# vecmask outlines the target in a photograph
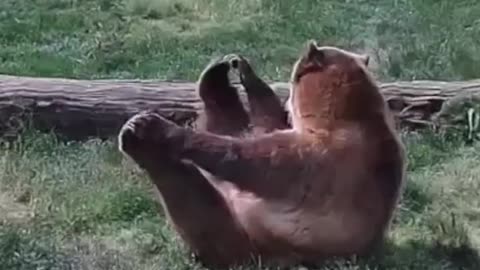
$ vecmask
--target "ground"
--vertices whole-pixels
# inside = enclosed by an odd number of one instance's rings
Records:
[[[261,75],[270,80],[285,80],[301,45],[308,39],[368,52],[373,57],[372,70],[381,81],[423,79],[462,80],[480,77],[480,18],[480,2],[473,0],[452,1],[448,0],[347,1],[282,0],[1,0],[0,5],[0,74],[85,78],[145,78],[194,80],[212,57],[226,53],[239,52],[250,57]],[[0,146],[0,269],[201,269],[199,265],[192,263],[183,247],[157,210],[159,205],[154,201],[148,179],[135,165],[121,157],[113,141],[59,142],[53,134],[41,134],[29,129],[16,140]],[[407,188],[383,254],[368,260],[334,261],[320,269],[480,269],[480,231],[480,165],[480,144],[465,145],[462,141],[428,133],[416,134],[402,134],[407,144],[409,161]]]

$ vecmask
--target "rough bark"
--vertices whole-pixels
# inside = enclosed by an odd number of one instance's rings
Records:
[[[145,80],[96,80],[92,81],[51,78],[40,78],[5,76],[0,76],[0,131],[5,135],[18,130],[19,126],[27,119],[36,128],[42,130],[52,130],[71,139],[84,139],[90,137],[108,138],[117,134],[120,127],[130,116],[144,109],[155,109],[168,118],[180,124],[189,124],[194,120],[201,105],[195,91],[195,82],[173,82]],[[416,127],[430,125],[432,116],[441,111],[443,104],[454,97],[480,97],[480,80],[459,82],[422,81],[383,83],[380,87],[401,126]],[[288,94],[288,83],[270,83],[284,102]],[[241,97],[245,98],[242,91]]]

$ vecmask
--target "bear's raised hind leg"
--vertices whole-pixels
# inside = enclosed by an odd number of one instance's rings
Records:
[[[181,161],[175,161],[163,155],[159,150],[166,146],[158,146],[152,138],[155,138],[155,127],[148,123],[153,121],[148,117],[155,117],[155,115],[142,113],[131,118],[123,127],[119,136],[119,143],[120,151],[131,158],[145,170],[154,184],[159,195],[163,206],[170,222],[192,251],[202,263],[212,267],[222,267],[235,263],[240,263],[249,259],[252,246],[247,235],[237,221],[223,196],[201,173],[195,165]]]
[[[286,111],[283,107],[279,98],[268,84],[257,75],[249,63],[247,59],[240,55],[230,55],[231,67],[238,69],[240,80],[246,92],[250,108],[250,117],[254,132],[259,133],[268,133],[278,129],[284,129],[288,128],[288,115]]]
[[[196,129],[203,130],[221,135],[239,136],[248,129],[250,122],[249,116],[240,99],[238,93],[237,88],[232,85],[228,76],[232,64],[227,59],[219,59],[208,65],[201,74],[197,83],[197,92],[203,104],[203,107],[196,122]]]

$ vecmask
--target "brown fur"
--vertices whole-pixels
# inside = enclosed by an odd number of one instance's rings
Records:
[[[253,133],[257,134],[262,133],[268,133],[280,129],[285,129],[289,127],[287,121],[287,113],[284,109],[279,98],[276,95],[269,85],[256,75],[253,69],[250,65],[247,59],[242,56],[238,56],[232,60],[232,66],[238,69],[240,76],[240,80],[246,91],[249,104],[250,104],[250,110],[252,129]]]
[[[188,245],[209,266],[226,266],[245,262],[252,256],[262,256],[264,260],[288,263],[314,262],[327,257],[367,253],[384,235],[399,197],[404,175],[404,149],[393,128],[383,99],[365,67],[368,58],[332,47],[319,47],[312,43],[294,66],[289,107],[293,127],[245,138],[235,137],[182,128],[152,112],[141,113],[128,121],[119,135],[120,149],[145,169],[157,187],[172,223]]]
[[[221,59],[215,60],[205,68],[199,78],[197,92],[204,105],[196,122],[196,126],[198,130],[202,130],[222,135],[240,136],[250,133],[263,133],[270,132],[277,129],[284,129],[288,127],[287,120],[287,114],[282,105],[279,99],[269,85],[256,75],[248,60],[241,56],[237,55],[228,55]],[[231,83],[227,75],[233,68],[239,72],[241,82],[246,91],[248,100],[250,107],[250,113],[243,106],[236,89]]]

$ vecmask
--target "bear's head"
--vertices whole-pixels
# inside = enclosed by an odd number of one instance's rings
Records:
[[[290,81],[291,85],[289,98],[287,104],[293,128],[301,132],[308,132],[312,133],[331,130],[342,124],[364,120],[373,117],[383,116],[384,110],[384,102],[378,88],[368,72],[367,67],[369,60],[368,56],[355,53],[335,47],[319,46],[313,41],[309,41],[306,48],[302,53],[293,68]]]

